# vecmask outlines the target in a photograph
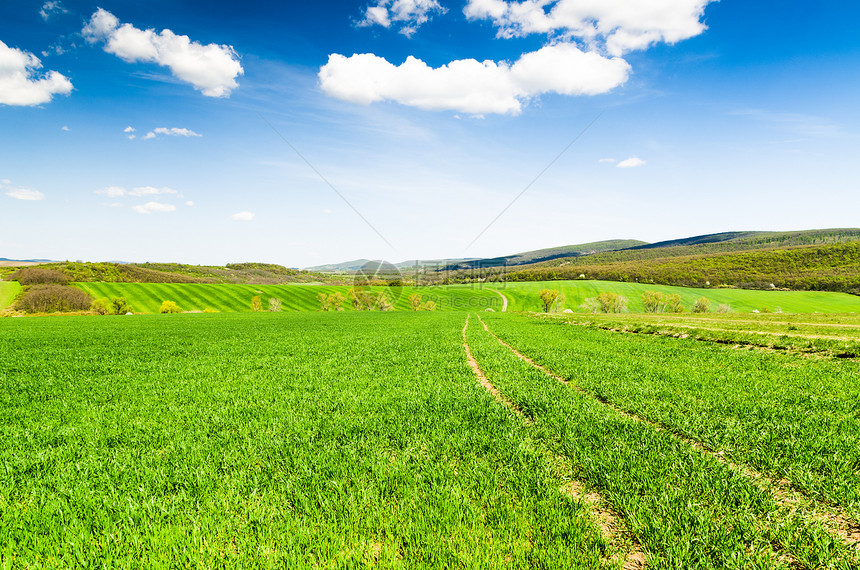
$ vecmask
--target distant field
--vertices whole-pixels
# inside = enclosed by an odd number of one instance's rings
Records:
[[[10,305],[21,288],[20,284],[16,281],[8,282],[0,281],[0,310]]]
[[[320,309],[319,293],[329,294],[339,292],[346,296],[350,288],[346,286],[300,285],[195,284],[159,283],[76,283],[78,287],[86,291],[94,298],[109,297],[125,297],[132,306],[135,312],[158,313],[163,301],[174,301],[185,311],[202,311],[208,309],[224,312],[251,312],[251,298],[257,295],[261,297],[263,308],[267,309],[269,298],[281,299],[283,311],[315,311]],[[386,291],[395,303],[395,310],[409,310],[408,297],[414,293],[420,294],[424,300],[434,300],[437,304],[437,310],[480,310],[488,307],[497,309],[501,308],[501,298],[494,292],[469,286],[415,287],[373,287],[374,292]],[[348,300],[343,306],[345,310],[351,311],[352,307]]]
[[[539,291],[544,288],[559,290],[567,297],[562,309],[568,308],[581,313],[580,305],[587,299],[595,297],[602,292],[614,292],[627,298],[630,312],[644,312],[642,296],[647,290],[680,295],[687,312],[698,298],[705,297],[711,301],[711,310],[715,311],[720,304],[728,304],[734,312],[749,312],[765,309],[774,312],[780,311],[792,313],[841,313],[860,312],[860,297],[842,293],[810,291],[768,291],[716,288],[701,289],[671,286],[603,281],[575,280],[569,281],[523,282],[493,284],[509,300],[508,311],[542,311],[538,296]]]

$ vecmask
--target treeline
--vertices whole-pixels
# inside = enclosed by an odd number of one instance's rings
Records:
[[[538,281],[585,278],[592,280],[601,280],[699,287],[708,286],[729,286],[760,289],[773,288],[803,290],[835,291],[860,294],[860,241],[828,245],[745,252],[736,254],[718,254],[596,264],[576,262],[560,267],[538,267],[494,275],[494,279],[509,281]]]

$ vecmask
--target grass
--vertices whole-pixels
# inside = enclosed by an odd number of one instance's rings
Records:
[[[651,420],[776,479],[787,479],[793,487],[825,503],[840,506],[854,521],[860,521],[860,419],[856,402],[860,401],[860,368],[856,362],[824,358],[810,359],[799,356],[757,351],[734,350],[730,347],[686,339],[622,334],[515,316],[499,319],[489,313],[485,318],[506,341],[562,377],[569,379],[594,397]]]
[[[734,312],[749,312],[765,309],[774,312],[779,310],[789,313],[841,313],[860,312],[860,297],[842,293],[810,291],[766,291],[718,288],[701,289],[660,285],[603,281],[574,280],[570,281],[521,282],[496,284],[498,289],[509,299],[509,311],[542,311],[538,296],[539,291],[544,288],[559,290],[567,297],[562,309],[569,308],[577,312],[584,312],[579,306],[588,298],[593,298],[603,292],[613,292],[628,298],[630,312],[644,312],[642,296],[647,290],[680,295],[687,312],[698,298],[705,297],[711,301],[711,311],[715,310],[721,304],[728,304]]]
[[[10,305],[21,290],[20,284],[16,281],[0,281],[0,309],[4,309]]]
[[[565,385],[517,357],[482,328],[474,312],[465,333],[475,359],[493,385],[525,415],[520,417],[477,383],[463,349],[464,312],[349,313],[308,312],[141,315],[114,318],[0,319],[0,565],[5,567],[76,566],[119,567],[251,566],[255,567],[348,568],[620,568],[624,546],[607,539],[589,502],[563,492],[572,479],[599,493],[647,555],[649,569],[787,568],[858,568],[857,552],[842,542],[821,515],[834,507],[856,522],[860,517],[860,369],[855,361],[746,350],[667,336],[625,334],[566,323],[564,319],[480,312],[491,331],[570,383]],[[750,470],[787,483],[803,499],[790,504]],[[832,323],[807,315],[806,325],[823,328]]]
[[[607,549],[586,506],[560,493],[560,484],[530,440],[525,426],[477,385],[462,353],[462,313],[234,314],[117,317],[113,318],[0,319],[0,561],[6,566],[191,567],[233,566],[311,568],[369,567],[598,568]]]
[[[191,284],[159,283],[77,283],[76,285],[95,298],[108,297],[125,297],[137,313],[158,313],[163,301],[175,301],[183,311],[202,311],[208,309],[223,312],[251,312],[251,299],[255,296],[261,296],[263,309],[267,309],[269,297],[282,300],[282,311],[316,311],[320,309],[320,303],[316,296],[320,293],[330,294],[337,291],[348,297],[349,286],[299,285]],[[420,294],[424,300],[435,300],[438,310],[463,310],[501,307],[501,299],[494,292],[466,285],[441,287],[372,287],[374,292],[386,291],[395,302],[396,310],[409,310],[408,297],[414,293]],[[343,306],[346,311],[353,311],[348,300]]]

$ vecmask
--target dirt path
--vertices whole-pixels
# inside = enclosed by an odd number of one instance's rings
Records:
[[[644,570],[646,559],[641,547],[626,529],[622,519],[597,492],[590,490],[581,481],[571,480],[560,488],[561,493],[580,500],[591,509],[598,527],[604,539],[618,550],[626,552],[622,568],[626,570]],[[469,324],[468,315],[462,331],[464,347],[468,362],[478,381],[496,400],[509,408],[528,425],[533,425],[533,421],[525,416],[518,406],[499,392],[486,376],[475,359],[467,342],[466,334]],[[564,457],[546,457],[547,461],[556,468],[557,474],[562,479],[566,478],[563,473],[558,473],[558,466],[565,463]],[[617,560],[610,560],[611,563],[617,564]],[[627,549],[623,547],[631,542]]]
[[[493,289],[490,290],[498,294],[502,299],[502,305],[501,312],[506,312],[508,307],[508,300],[505,295],[500,292],[500,291]]]
[[[611,403],[595,397],[579,386],[549,370],[518,351],[491,331],[483,320],[477,316],[486,331],[516,356],[560,382],[589,397],[594,398],[623,416],[645,424],[663,433],[714,459],[755,482],[760,489],[770,492],[778,504],[791,507],[804,507],[812,517],[846,545],[853,548],[860,554],[860,524],[850,519],[842,509],[812,498],[793,488],[789,481],[772,479],[751,467],[735,463],[724,456],[722,452],[716,452],[698,441],[675,433],[669,427],[627,411]]]

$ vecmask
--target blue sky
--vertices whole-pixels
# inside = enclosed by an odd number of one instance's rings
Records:
[[[729,230],[782,230],[858,226],[860,126],[860,37],[857,33],[860,3],[843,1],[571,0],[505,2],[501,0],[374,0],[367,2],[20,1],[0,4],[0,257],[179,262],[210,265],[255,260],[300,267],[363,257],[392,259],[489,256],[604,239],[629,238],[654,241]]]

